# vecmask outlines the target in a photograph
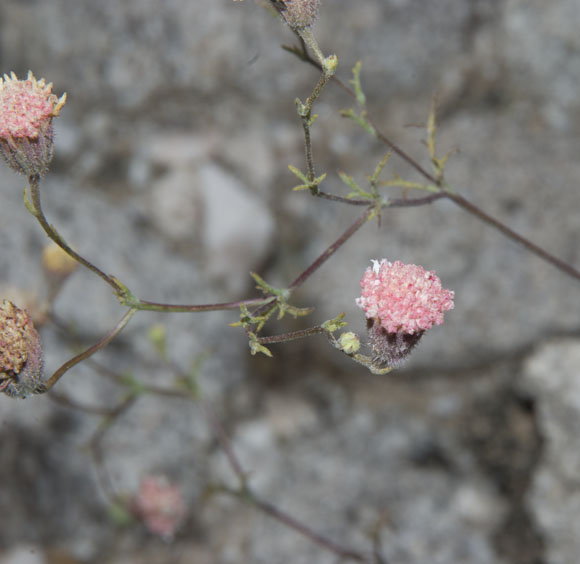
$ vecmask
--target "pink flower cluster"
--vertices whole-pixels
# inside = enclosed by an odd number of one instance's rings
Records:
[[[434,271],[427,271],[422,267],[397,261],[392,263],[384,259],[379,262],[374,259],[372,268],[367,269],[361,281],[362,295],[356,301],[357,305],[363,309],[367,319],[377,319],[382,327],[390,334],[401,333],[411,335],[425,331],[433,326],[443,324],[443,313],[453,308],[454,292],[443,288],[440,280]]]
[[[58,115],[67,98],[65,94],[59,99],[51,93],[52,84],[46,84],[45,79],[37,80],[29,70],[27,80],[19,80],[15,74],[7,75],[0,79],[0,138],[7,139],[11,138],[16,139],[20,138],[37,139],[41,131],[41,125]]]
[[[142,519],[151,533],[158,535],[165,540],[171,540],[186,514],[186,509],[180,489],[176,486],[172,485],[165,476],[147,476],[142,480],[134,502],[135,513]]]

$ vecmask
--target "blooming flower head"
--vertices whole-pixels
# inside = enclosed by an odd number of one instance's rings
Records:
[[[46,388],[42,380],[43,366],[42,349],[39,336],[27,312],[15,306],[12,302],[5,300],[0,300],[0,392],[12,397],[24,398],[31,394],[44,392]]]
[[[443,288],[439,277],[432,271],[427,271],[422,267],[397,261],[392,263],[384,259],[380,261],[373,261],[373,266],[367,269],[361,281],[362,295],[356,301],[357,305],[364,310],[368,323],[371,345],[383,363],[396,363],[404,358],[417,343],[423,333],[434,325],[441,325],[443,321],[443,314],[454,307],[453,301],[454,292]]]
[[[147,476],[141,482],[134,504],[135,513],[142,519],[151,533],[158,535],[165,540],[171,540],[186,514],[186,509],[180,489],[176,486],[172,485],[165,476]]]
[[[0,151],[8,164],[16,171],[30,176],[37,174],[42,175],[47,172],[53,153],[53,134],[52,119],[58,116],[66,100],[66,93],[59,98],[52,93],[52,84],[47,84],[44,79],[37,80],[29,70],[27,80],[19,80],[14,73],[0,78]]]
[[[404,264],[400,261],[392,263],[384,259],[380,263],[375,260],[372,268],[368,267],[361,281],[362,296],[356,300],[357,305],[364,310],[367,318],[378,318],[381,326],[389,333],[401,332],[411,334],[429,329],[434,325],[441,325],[443,321],[443,313],[453,308],[454,292],[443,288],[440,280],[434,271],[427,271],[420,266]]]

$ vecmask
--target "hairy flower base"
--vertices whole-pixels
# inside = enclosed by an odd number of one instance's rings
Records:
[[[32,394],[46,391],[45,383],[42,381],[43,367],[42,348],[39,336],[33,325],[28,313],[6,300],[1,300],[0,305],[0,392],[12,397],[24,398]]]
[[[43,176],[48,172],[53,156],[53,129],[52,122],[50,121],[39,127],[39,134],[36,139],[20,138],[0,138],[0,152],[8,165],[15,171],[29,176],[38,175]]]
[[[423,331],[408,334],[400,332],[394,333],[389,333],[380,323],[378,319],[371,318],[367,320],[367,326],[369,338],[369,343],[374,353],[373,362],[381,367],[399,367],[406,358],[416,346],[424,333]]]

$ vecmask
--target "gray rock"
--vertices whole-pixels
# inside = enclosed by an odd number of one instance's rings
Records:
[[[544,440],[543,455],[535,474],[533,488],[529,496],[529,504],[544,538],[548,564],[573,564],[577,562],[580,551],[580,541],[578,535],[578,516],[580,512],[580,494],[578,490],[580,471],[580,441],[578,431],[580,427],[580,342],[575,339],[552,341],[543,345],[528,360],[525,366],[523,385],[536,401],[540,430]]]

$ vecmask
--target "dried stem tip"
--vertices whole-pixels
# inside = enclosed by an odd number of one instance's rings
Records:
[[[33,393],[41,393],[46,390],[42,379],[43,364],[41,343],[39,336],[27,312],[15,306],[11,301],[0,300],[0,391],[9,396],[23,398]]]
[[[28,175],[44,175],[47,171],[53,155],[53,132],[52,119],[58,116],[66,100],[66,93],[58,99],[52,92],[52,83],[47,84],[44,79],[38,81],[30,70],[26,80],[19,80],[13,72],[0,79],[0,151],[8,164],[14,171]]]

